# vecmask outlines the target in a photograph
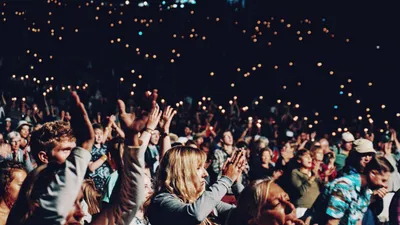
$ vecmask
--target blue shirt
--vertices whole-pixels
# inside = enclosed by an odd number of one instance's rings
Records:
[[[361,187],[361,178],[359,174],[355,173],[336,179],[329,184],[328,184],[323,195],[321,199],[323,207],[315,208],[317,212],[314,216],[321,216],[320,220],[320,224],[324,224],[323,220],[327,220],[329,217],[337,219],[340,219],[339,225],[355,225],[358,221],[362,219],[369,205],[372,192],[371,190]],[[319,210],[324,210],[324,212],[318,212]]]

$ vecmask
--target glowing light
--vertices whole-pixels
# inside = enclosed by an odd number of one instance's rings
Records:
[[[381,105],[381,108],[384,109],[387,107],[385,105]]]
[[[278,98],[277,103],[280,104],[281,102],[280,98],[279,100]]]
[[[321,67],[322,65],[321,61],[320,63],[319,61],[317,64],[318,67]]]

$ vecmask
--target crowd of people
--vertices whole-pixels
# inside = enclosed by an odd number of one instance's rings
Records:
[[[263,117],[244,118],[236,102],[232,103],[231,107],[222,117],[211,101],[207,106],[207,110],[197,110],[193,107],[187,107],[187,101],[177,110],[160,100],[158,90],[145,92],[142,102],[138,103],[131,99],[114,103],[105,100],[99,92],[82,100],[76,91],[58,99],[45,99],[42,107],[32,98],[25,100],[7,99],[3,94],[0,112],[1,127],[0,133],[0,224],[133,224],[142,225],[191,224],[264,225],[315,224],[400,224],[400,177],[398,164],[400,159],[400,142],[394,129],[390,128],[380,136],[357,130],[342,132],[339,141],[330,135],[310,132],[300,123],[278,109]]]

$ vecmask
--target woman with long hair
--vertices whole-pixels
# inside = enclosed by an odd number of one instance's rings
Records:
[[[10,211],[14,204],[17,199],[21,186],[27,175],[27,171],[25,169],[23,164],[18,162],[12,161],[4,161],[0,163],[0,225],[4,225],[6,222]]]
[[[223,168],[222,173],[222,177],[217,180],[217,182],[210,186],[209,190],[206,190],[206,177],[209,175],[204,167],[207,157],[205,152],[199,149],[182,146],[176,146],[167,151],[161,161],[157,181],[156,192],[152,198],[149,206],[147,210],[147,215],[152,225],[164,225],[169,224],[174,225],[215,224],[215,221],[211,223],[211,217],[216,216],[212,219],[223,219],[234,206],[223,202],[221,200],[231,187],[234,182],[238,180],[244,165],[244,154],[240,151],[236,151],[231,159],[229,159]]]
[[[273,179],[253,180],[243,191],[240,196],[238,201],[237,208],[231,211],[226,224],[229,225],[284,225],[288,224],[295,225],[299,225],[304,224],[302,220],[296,219],[296,211],[294,205],[290,202],[289,195],[275,183]]]

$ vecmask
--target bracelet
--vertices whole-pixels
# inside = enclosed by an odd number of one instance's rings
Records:
[[[154,131],[154,130],[150,128],[146,128],[145,131],[146,132],[150,133],[152,135]]]
[[[101,158],[104,162],[105,161],[108,159],[107,155],[102,155]]]

